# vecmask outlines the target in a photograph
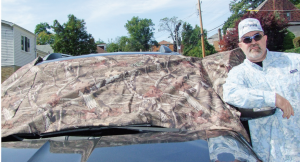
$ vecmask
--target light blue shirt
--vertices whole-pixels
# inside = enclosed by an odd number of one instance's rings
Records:
[[[300,54],[291,53],[273,52],[267,50],[267,55],[263,62],[263,68],[245,58],[243,63],[235,67],[228,73],[228,77],[225,84],[223,86],[223,98],[225,102],[240,108],[250,108],[275,107],[275,92],[288,100],[294,109],[294,116],[292,116],[288,119],[282,117],[283,113],[280,109],[277,109],[274,115],[249,121],[250,134],[254,150],[266,161],[300,161]]]

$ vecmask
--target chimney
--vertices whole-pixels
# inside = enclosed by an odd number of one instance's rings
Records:
[[[220,42],[222,39],[221,30],[219,27],[218,32],[218,36]]]

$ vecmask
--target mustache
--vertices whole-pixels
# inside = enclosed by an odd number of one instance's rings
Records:
[[[253,44],[249,46],[248,50],[251,51],[253,47],[258,47],[260,51],[261,49],[261,47],[257,44]]]

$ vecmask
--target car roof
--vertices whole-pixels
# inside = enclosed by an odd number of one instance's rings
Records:
[[[44,57],[43,61],[36,64],[37,65],[53,62],[60,61],[70,60],[75,59],[86,58],[90,57],[105,56],[109,56],[126,55],[180,55],[179,53],[175,52],[170,53],[152,52],[115,52],[111,53],[107,53],[95,54],[90,54],[75,56],[65,54],[55,53],[50,54]]]

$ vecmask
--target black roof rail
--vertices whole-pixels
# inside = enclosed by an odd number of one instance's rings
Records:
[[[52,53],[50,54],[49,54],[43,58],[44,61],[48,60],[52,60],[60,58],[69,57],[71,57],[71,55],[58,53]]]

